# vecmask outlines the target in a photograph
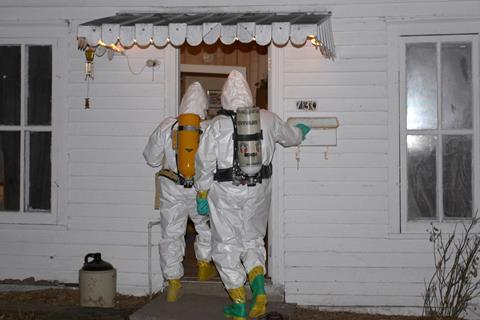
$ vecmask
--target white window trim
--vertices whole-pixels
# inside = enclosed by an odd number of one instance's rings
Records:
[[[275,149],[275,155],[273,161],[273,174],[271,179],[272,189],[272,193],[268,224],[268,273],[271,278],[273,285],[278,287],[280,292],[285,293],[284,287],[286,275],[285,274],[285,227],[284,182],[284,148],[280,147]],[[269,45],[268,50],[268,101],[271,101],[269,110],[275,113],[283,119],[286,119],[285,115],[284,94],[284,73],[285,49],[277,47],[273,45]]]
[[[404,42],[403,37],[414,36],[433,36],[466,35],[476,38],[472,43],[472,55],[473,103],[474,115],[477,119],[474,123],[474,140],[479,138],[479,127],[480,121],[478,113],[479,103],[479,92],[478,88],[480,69],[478,64],[480,21],[461,21],[453,20],[449,21],[407,22],[389,22],[387,26],[388,42],[388,61],[389,125],[389,156],[391,165],[389,171],[389,222],[391,234],[421,234],[425,235],[426,231],[430,226],[430,222],[420,221],[408,221],[403,214],[401,196],[401,151],[406,141],[402,141],[402,129],[399,124],[404,120],[400,111],[401,103],[401,74],[403,67],[402,63],[404,54]],[[474,144],[473,154],[474,158],[473,169],[475,174],[473,188],[473,214],[478,209],[480,197],[479,191],[479,148]],[[452,232],[458,223],[466,220],[449,220],[441,223],[444,232]],[[441,222],[433,221],[436,225]]]
[[[43,35],[51,35],[51,29],[42,32],[41,26],[34,31],[40,36],[18,37],[0,37],[0,45],[52,45],[52,117],[50,126],[41,126],[41,129],[49,128],[51,133],[51,171],[52,175],[51,180],[51,209],[47,212],[23,212],[25,192],[24,188],[23,175],[20,177],[21,181],[20,188],[20,211],[0,211],[0,225],[65,225],[66,195],[66,169],[67,163],[66,159],[60,156],[64,151],[65,128],[67,121],[65,107],[66,103],[64,93],[66,89],[64,67],[66,55],[65,44],[60,37],[42,36]],[[24,151],[22,147],[21,152],[21,166],[24,162]],[[25,94],[22,94],[21,101],[23,106],[25,103]],[[33,128],[33,126],[18,125],[22,130],[27,127]],[[11,28],[12,35],[15,35],[15,28]],[[24,83],[22,83],[22,92],[24,92]],[[0,126],[2,130],[9,126]],[[21,140],[25,136],[21,134]],[[22,74],[26,71],[22,69]]]

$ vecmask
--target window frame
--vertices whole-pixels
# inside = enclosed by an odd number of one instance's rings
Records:
[[[420,130],[406,130],[406,113],[405,104],[406,100],[405,63],[406,44],[414,42],[451,42],[472,41],[472,101],[473,115],[472,170],[473,174],[472,187],[472,208],[474,216],[480,202],[479,192],[480,188],[480,151],[478,145],[480,141],[479,92],[479,78],[480,74],[479,59],[479,37],[480,23],[450,21],[436,24],[432,21],[413,23],[409,25],[398,22],[392,22],[387,25],[389,50],[388,55],[389,102],[390,108],[389,124],[390,158],[392,166],[389,171],[390,180],[389,184],[390,212],[389,218],[390,234],[425,234],[426,230],[430,228],[430,223],[441,224],[443,232],[452,232],[460,221],[464,223],[465,219],[431,220],[408,220],[407,211],[407,197],[406,155],[407,131],[422,131]],[[437,192],[444,192],[437,184]],[[437,177],[442,175],[442,171],[437,171]],[[439,153],[437,149],[437,166]],[[441,196],[437,202],[437,206],[441,200]],[[442,62],[437,61],[437,66]],[[441,70],[436,70],[438,75]],[[439,84],[442,79],[437,79]],[[436,170],[442,170],[439,166]],[[440,104],[441,100],[436,102]]]
[[[22,224],[45,225],[58,225],[61,221],[58,214],[58,189],[59,185],[58,181],[59,177],[57,167],[60,142],[58,138],[60,135],[56,132],[58,118],[55,112],[58,108],[60,97],[60,92],[59,69],[57,65],[59,60],[59,42],[57,38],[43,37],[22,37],[16,38],[4,37],[0,37],[0,46],[21,46],[21,93],[20,102],[21,108],[19,125],[0,125],[0,131],[20,131],[21,148],[20,149],[20,211],[0,211],[0,224]],[[26,45],[40,45],[51,46],[52,58],[52,84],[51,125],[27,125],[25,116],[27,111],[27,94],[26,89],[28,78],[28,74],[26,68]],[[25,188],[26,184],[25,179],[28,175],[26,164],[28,163],[27,155],[25,147],[28,139],[26,133],[29,130],[36,132],[51,132],[51,138],[51,205],[49,211],[26,211],[26,198],[29,192]]]

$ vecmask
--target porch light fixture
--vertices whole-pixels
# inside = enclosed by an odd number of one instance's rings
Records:
[[[125,50],[124,49],[122,46],[115,44],[108,44],[110,45],[105,44],[102,40],[99,40],[98,43],[98,45],[114,51],[114,52],[121,53]]]

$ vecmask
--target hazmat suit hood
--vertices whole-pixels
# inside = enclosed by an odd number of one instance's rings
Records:
[[[199,82],[193,82],[187,89],[183,97],[182,98],[181,103],[179,109],[179,114],[190,113],[197,114],[201,119],[205,119],[206,115],[207,105],[207,97],[203,88]]]
[[[251,91],[247,82],[242,74],[238,70],[234,70],[230,72],[230,73],[223,87],[222,92],[221,99],[222,107],[227,110],[236,111],[240,107],[253,107],[253,99]]]

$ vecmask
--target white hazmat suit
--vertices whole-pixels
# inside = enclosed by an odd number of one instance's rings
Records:
[[[233,125],[230,117],[223,115],[219,115],[212,120],[209,126],[202,136],[196,158],[196,167],[195,186],[197,190],[208,190],[208,200],[210,211],[213,249],[212,255],[223,282],[233,300],[237,301],[229,290],[243,287],[247,276],[255,267],[260,267],[265,270],[266,253],[263,240],[265,236],[271,199],[271,179],[267,178],[253,186],[242,185],[236,186],[230,181],[220,182],[214,180],[214,174],[217,169],[224,169],[232,167],[234,147],[233,142]],[[286,146],[300,145],[303,136],[299,129],[289,126],[274,113],[264,110],[260,110],[260,120],[263,133],[262,148],[262,164],[267,167],[272,161],[276,143]],[[242,74],[237,71],[232,71],[223,88],[221,99],[223,109],[235,111],[240,107],[253,107],[251,91]],[[225,316],[232,316],[225,311]],[[243,315],[238,318],[243,319]]]
[[[194,188],[187,188],[174,182],[163,176],[160,176],[160,205],[161,239],[159,243],[160,263],[164,277],[168,280],[181,278],[184,273],[182,262],[185,250],[185,235],[188,216],[193,221],[197,234],[194,247],[197,260],[211,262],[211,234],[208,222],[210,217],[197,214],[195,199],[196,193]],[[143,153],[144,157],[150,166],[177,172],[176,152],[172,146],[172,129],[177,126],[175,116],[164,119],[151,135]],[[182,99],[179,109],[179,114],[190,113],[197,114],[201,119],[205,119],[207,104],[207,98],[201,84],[196,82],[189,86]],[[206,122],[202,120],[202,128],[206,127]]]

